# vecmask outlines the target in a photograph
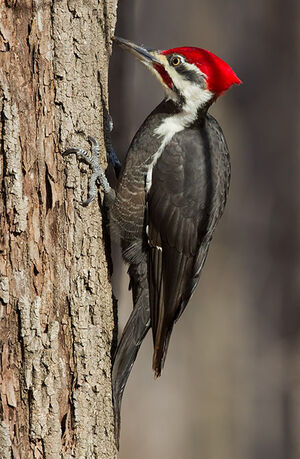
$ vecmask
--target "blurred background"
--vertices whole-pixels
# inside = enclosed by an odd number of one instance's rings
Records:
[[[229,63],[244,82],[242,86],[233,88],[212,107],[211,111],[221,125],[229,145],[232,161],[232,182],[226,211],[216,231],[199,285],[190,303],[174,329],[162,378],[154,382],[151,368],[152,354],[151,333],[144,341],[126,388],[123,400],[120,459],[300,459],[300,272],[299,263],[300,137],[299,132],[300,2],[296,0],[202,0],[119,0],[117,35],[153,48],[164,49],[185,45],[202,47],[212,51]],[[118,155],[123,158],[134,134],[144,119],[164,97],[159,84],[147,70],[130,55],[119,49],[114,49],[110,70],[110,108],[114,121],[113,142]],[[120,329],[124,326],[132,306],[126,271],[115,246],[114,291],[119,300]]]

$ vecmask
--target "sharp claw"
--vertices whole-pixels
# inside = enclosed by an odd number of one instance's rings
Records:
[[[77,154],[79,149],[77,148],[71,148],[73,147],[70,148],[66,150],[62,153],[62,156],[66,156],[70,154]]]
[[[87,140],[88,140],[92,147],[94,147],[99,148],[99,144],[97,140],[91,136],[88,136]]]
[[[68,149],[63,152],[63,156],[66,156],[70,154],[76,154],[77,157],[87,163],[90,167],[92,171],[92,174],[89,180],[89,194],[88,199],[82,202],[81,205],[85,207],[91,202],[95,199],[97,192],[97,188],[96,184],[97,180],[98,180],[103,188],[105,194],[113,194],[108,182],[105,176],[104,172],[99,163],[100,150],[98,141],[89,135],[88,140],[91,146],[91,154],[89,154],[84,150],[80,148],[76,148],[72,147]]]
[[[95,199],[95,195],[93,196],[89,196],[89,198],[84,201],[83,200],[80,204],[82,205],[80,206],[86,207]]]

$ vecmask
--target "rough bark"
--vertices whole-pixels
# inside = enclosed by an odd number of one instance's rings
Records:
[[[1,116],[0,199],[0,221],[1,225],[0,256],[0,454],[0,458],[116,458],[111,391],[111,350],[114,326],[112,296],[108,266],[106,259],[105,227],[97,201],[85,209],[79,204],[86,192],[88,166],[78,164],[75,158],[63,159],[60,153],[68,146],[86,146],[85,137],[90,134],[99,140],[103,152],[101,160],[104,166],[105,157],[102,130],[103,105],[107,105],[107,70],[116,16],[116,0],[6,0],[0,7],[0,110]]]

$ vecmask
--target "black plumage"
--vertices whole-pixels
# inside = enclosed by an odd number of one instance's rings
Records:
[[[111,209],[111,224],[119,229],[124,260],[129,263],[129,272],[133,294],[134,309],[125,328],[117,350],[113,368],[113,393],[118,427],[121,401],[124,388],[141,343],[148,330],[152,327],[154,345],[153,366],[156,376],[160,376],[173,326],[185,308],[197,284],[215,226],[223,211],[229,186],[230,172],[230,164],[227,146],[221,129],[216,120],[204,110],[199,111],[197,119],[189,126],[174,135],[166,145],[153,168],[151,188],[146,192],[146,176],[152,161],[162,142],[154,133],[166,118],[175,115],[179,112],[178,107],[171,100],[164,100],[152,113],[140,128],[132,142],[122,169],[114,203]]]
[[[193,125],[174,135],[164,149],[153,170],[151,191],[149,190],[146,222],[148,226],[149,244],[149,252],[148,256],[151,322],[154,344],[153,369],[156,375],[160,375],[169,339],[174,323],[181,314],[190,298],[198,281],[201,269],[215,225],[224,208],[229,183],[230,167],[228,152],[221,130],[214,119],[205,113],[201,113]],[[215,133],[219,133],[217,143],[215,139]]]

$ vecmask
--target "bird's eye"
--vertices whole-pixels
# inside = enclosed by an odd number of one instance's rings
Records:
[[[171,65],[175,67],[181,64],[181,58],[177,56],[173,56],[171,60]]]

